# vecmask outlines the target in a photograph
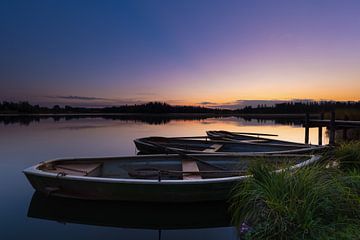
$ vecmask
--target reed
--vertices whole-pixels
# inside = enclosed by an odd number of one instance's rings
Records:
[[[243,183],[236,186],[233,191],[230,208],[234,224],[238,226],[248,225],[247,232],[242,233],[243,239],[356,239],[360,234],[360,203],[359,198],[360,172],[354,170],[350,176],[337,169],[325,167],[325,163],[300,169],[294,172],[286,171],[277,174],[268,166],[259,164],[250,168],[253,177]]]
[[[350,120],[360,120],[360,113],[359,109],[355,108],[351,109],[336,109],[335,112],[338,119],[343,119],[348,118]]]
[[[342,143],[335,149],[335,156],[340,168],[345,171],[350,171],[356,169],[360,169],[360,141],[356,141],[352,142]]]

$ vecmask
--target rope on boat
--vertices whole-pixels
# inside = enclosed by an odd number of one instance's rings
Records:
[[[58,172],[56,176],[57,178],[62,177],[68,175],[64,172]]]

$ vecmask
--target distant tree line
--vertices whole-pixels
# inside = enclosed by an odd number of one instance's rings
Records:
[[[360,111],[360,101],[355,102],[351,101],[346,102],[334,101],[321,101],[319,102],[313,101],[311,102],[290,102],[275,104],[274,106],[260,105],[256,107],[247,106],[242,109],[235,110],[239,113],[248,114],[286,114],[307,113],[315,113],[328,112],[343,109],[355,110]]]
[[[274,106],[260,105],[256,107],[247,106],[241,109],[232,110],[226,109],[199,107],[201,106],[175,106],[160,102],[151,102],[144,104],[127,105],[99,108],[91,108],[66,106],[62,107],[58,105],[51,107],[42,107],[38,105],[32,105],[27,102],[10,102],[4,101],[0,103],[0,113],[5,114],[77,114],[110,113],[108,114],[115,113],[200,113],[223,114],[235,113],[240,114],[287,114],[314,113],[329,112],[335,110],[350,110],[360,112],[360,101],[356,102],[337,102],[333,101],[309,102],[290,102],[275,104]]]
[[[210,108],[195,106],[173,106],[166,103],[156,102],[149,102],[149,103],[137,105],[128,105],[118,106],[103,108],[102,111],[106,113],[119,113],[117,112],[124,113],[224,113],[231,112],[230,110],[224,109],[218,109]]]
[[[109,107],[99,108],[93,108],[75,107],[67,106],[63,107],[56,105],[50,108],[46,107],[41,107],[38,105],[32,105],[27,102],[0,102],[0,113],[5,114],[71,114],[82,113],[86,114],[97,113],[216,113],[228,113],[232,111],[225,109],[218,109],[208,108],[196,106],[173,106],[166,103],[158,102],[151,102],[144,104],[126,105]]]

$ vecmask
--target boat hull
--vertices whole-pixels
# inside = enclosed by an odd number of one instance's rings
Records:
[[[161,182],[143,185],[143,183],[122,183],[110,182],[88,181],[82,181],[71,179],[67,177],[58,177],[56,178],[44,176],[38,176],[26,173],[25,174],[33,188],[45,195],[50,195],[62,197],[78,199],[97,200],[129,201],[148,202],[191,202],[214,201],[219,201],[228,199],[232,187],[238,182],[237,180],[219,183],[199,183],[176,184]]]
[[[217,141],[209,140],[208,141],[202,140],[188,140],[172,138],[163,138],[169,141],[166,143],[160,143],[152,140],[152,136],[148,138],[135,139],[134,143],[140,154],[168,154],[175,153],[200,154],[204,154],[204,150],[206,146],[210,146],[213,144],[223,144],[223,147],[216,151],[211,153],[218,154],[254,154],[258,153],[277,154],[306,154],[313,153],[316,151],[322,150],[326,147],[322,146],[298,145],[287,145],[266,143],[246,142]],[[174,147],[173,144],[175,142],[181,142],[181,146]]]
[[[148,144],[137,139],[135,139],[134,142],[135,145],[138,150],[141,154],[161,154],[165,153],[164,150],[157,147],[153,145],[149,144]]]

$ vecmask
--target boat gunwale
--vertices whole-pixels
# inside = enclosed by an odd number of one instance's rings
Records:
[[[218,152],[212,153],[215,154],[215,153],[222,154],[237,154],[241,153],[246,154],[260,153],[267,154],[288,154],[306,152],[304,151],[320,150],[326,148],[326,146],[314,145],[305,145],[304,147],[300,147],[296,149],[286,150],[273,151],[261,152]],[[211,140],[207,141],[201,140],[186,140],[189,141],[200,141],[209,142],[211,141],[215,143],[234,144],[238,143],[240,144],[244,144],[260,146],[265,146],[276,147],[280,146],[289,147],[296,147],[296,145],[290,145],[286,144],[282,145],[282,144],[260,143],[251,142],[243,141],[216,141]],[[197,150],[192,150],[180,148],[172,147],[164,147],[166,148],[170,150],[170,151],[173,150],[186,153],[195,154],[199,154],[203,153],[203,151]],[[150,142],[144,141],[144,139],[153,138],[151,137],[147,137],[143,138],[139,138],[134,140],[136,146],[136,143],[148,146],[154,148],[158,149],[158,146],[155,145]],[[177,140],[177,138],[166,138],[169,139],[173,139]]]
[[[24,175],[28,175],[51,178],[66,180],[70,180],[91,182],[112,183],[140,184],[165,185],[203,184],[239,181],[243,180],[252,176],[253,175],[247,175],[228,177],[204,179],[182,180],[167,180],[137,179],[115,178],[94,177],[88,176],[65,175],[63,176],[58,174],[45,171],[39,169],[40,166],[58,161],[86,161],[99,159],[106,160],[126,158],[138,158],[138,156],[123,156],[121,157],[106,157],[88,158],[84,157],[80,158],[59,158],[45,161],[32,166],[23,170]],[[246,156],[251,157],[264,157],[268,156],[275,157],[309,157],[309,158],[299,163],[286,168],[275,170],[275,172],[281,172],[287,170],[292,170],[307,166],[316,162],[320,159],[321,155],[305,154],[285,154],[287,155],[279,154],[260,154],[196,154],[196,156],[207,156],[211,157],[216,156],[230,156],[235,157],[237,156],[242,157]],[[169,156],[170,157],[180,157],[176,154],[170,154],[166,155],[160,154],[155,155],[146,155],[141,158],[149,158]]]
[[[321,145],[300,143],[283,140],[273,139],[272,138],[256,137],[250,136],[246,134],[236,134],[229,131],[222,130],[218,131],[214,130],[209,130],[211,131],[206,131],[207,135],[209,138],[214,137],[221,139],[225,139],[222,141],[237,143],[242,143],[259,144],[269,146],[282,146],[287,147],[285,146],[292,147],[301,147],[301,146],[305,148],[310,147],[321,147]],[[233,138],[231,137],[235,137],[238,135],[239,136],[243,135],[247,137],[252,137],[257,139],[251,140],[242,140]],[[279,142],[277,143],[267,143],[255,142],[256,140],[271,141]],[[226,135],[230,135],[231,136],[226,136]],[[222,136],[219,135],[224,135]]]

